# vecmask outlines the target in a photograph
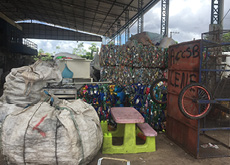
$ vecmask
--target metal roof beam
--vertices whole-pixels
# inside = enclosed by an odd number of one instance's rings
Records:
[[[107,13],[103,11],[87,7],[78,5],[72,3],[64,2],[62,0],[62,4],[66,6],[70,6],[76,8],[76,9],[85,10],[92,12],[94,12],[98,14],[106,15]],[[113,17],[117,17],[117,15],[115,14],[110,13],[108,16]],[[56,0],[51,0],[53,3],[57,3]],[[87,1],[83,2],[86,3],[86,2]]]
[[[109,10],[102,23],[101,24],[101,25],[97,33],[98,35],[100,31],[102,26],[103,26],[103,25],[105,21],[108,16],[108,15],[111,11],[113,7],[113,4],[112,4]],[[112,2],[115,3],[117,1],[115,0]],[[113,21],[116,22],[116,21],[117,20]],[[119,16],[118,17],[119,19]],[[114,23],[113,22],[113,24],[114,24]]]
[[[115,36],[121,32],[127,27],[134,21],[138,18],[141,13],[136,13],[131,19],[120,28],[117,32],[113,34],[110,38],[114,38]],[[147,12],[152,7],[157,4],[160,0],[151,0],[148,4],[143,7],[143,14]],[[103,35],[105,36],[106,33],[108,33],[108,31],[110,30],[111,26],[109,29],[109,30],[105,31],[107,32]]]
[[[114,5],[120,7],[122,7],[123,8],[127,6],[127,4],[119,2],[115,2]],[[131,11],[136,11],[137,13],[138,9],[139,8],[130,5],[128,9]],[[95,0],[97,1],[101,1],[101,2],[109,4],[113,4],[113,2],[112,1],[104,0]]]
[[[88,41],[102,41],[102,38],[99,36],[94,35],[85,33],[68,30],[55,27],[48,26],[46,25],[36,24],[22,23],[24,24],[20,24],[23,28],[23,32],[25,37],[28,38],[46,39],[63,40]]]
[[[95,20],[99,22],[103,21],[105,19],[94,19],[89,17],[77,15],[73,15],[73,14],[69,12],[65,12],[67,15],[66,16],[74,18],[78,18],[83,19],[90,21],[95,21]],[[58,17],[55,15],[57,14],[51,14],[53,15],[49,14],[49,16],[52,16],[48,18]],[[103,23],[110,25],[111,23],[112,22],[108,22],[106,21]],[[39,21],[43,21],[48,23],[48,22],[44,20],[36,19]],[[33,14],[37,13],[34,11],[30,11],[30,13],[35,13]],[[24,17],[22,20],[26,20]],[[64,15],[61,13],[61,14],[59,13],[60,15]],[[57,18],[60,19],[60,17]],[[35,18],[34,20],[36,20]]]
[[[105,37],[107,32],[108,33],[111,28],[112,28],[115,23],[116,21],[117,23],[117,21],[123,13],[127,10],[128,10],[128,7],[132,4],[134,0],[132,0],[124,9],[122,12],[117,18],[106,32],[104,35]],[[118,34],[122,31],[120,31],[115,34]],[[120,27],[120,29],[121,29],[121,28]],[[115,36],[115,35],[114,34],[114,36]]]
[[[97,5],[96,10],[97,11],[99,9],[100,1],[99,1]],[[89,31],[92,31],[92,26],[93,28],[94,21],[93,21],[91,26],[91,30]],[[93,20],[95,20],[96,14],[96,13],[95,11]]]

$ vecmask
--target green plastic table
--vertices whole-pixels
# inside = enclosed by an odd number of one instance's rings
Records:
[[[102,151],[103,154],[107,154],[126,153],[134,153],[147,152],[151,152],[155,151],[155,137],[151,137],[147,138],[145,144],[139,145],[136,144],[136,123],[144,123],[144,118],[135,108],[131,107],[114,107],[112,108],[111,109],[111,114],[114,120],[117,124],[117,130],[115,131],[108,131],[107,126],[107,122],[103,122],[101,123],[104,134],[103,144]],[[124,137],[123,144],[119,146],[116,146],[112,144],[112,137]],[[154,142],[153,139],[149,140],[148,139],[150,138],[154,138]]]

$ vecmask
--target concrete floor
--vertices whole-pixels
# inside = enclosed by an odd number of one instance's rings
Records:
[[[112,154],[114,155],[103,154],[102,155],[101,150],[89,165],[97,165],[97,162],[99,158],[104,157],[109,157],[123,159],[129,160],[131,165],[169,165],[167,164],[174,165],[191,165],[189,164],[196,165],[225,165],[230,164],[230,157],[214,158],[207,158],[197,159],[193,157],[189,154],[184,151],[184,150],[169,139],[167,138],[165,134],[162,133],[157,135],[156,142],[157,148],[156,152],[150,153],[128,154]],[[106,160],[102,160],[102,165],[121,165],[126,164],[125,162],[121,163],[121,161],[108,160],[104,159]]]

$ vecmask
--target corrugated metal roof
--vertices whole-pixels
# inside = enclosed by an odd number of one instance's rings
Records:
[[[1,12],[11,19],[15,21],[30,20],[36,20],[77,30],[91,33],[104,36],[112,36],[113,32],[119,30],[118,27],[119,21],[122,27],[125,23],[125,11],[129,10],[129,19],[136,15],[138,11],[138,0],[0,0],[0,12]],[[150,3],[148,2],[154,1],[158,2],[160,0],[143,0],[143,8]]]

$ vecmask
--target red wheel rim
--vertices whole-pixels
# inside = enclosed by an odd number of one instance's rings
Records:
[[[210,106],[210,103],[208,103],[204,110],[203,109],[202,113],[198,114],[197,112],[197,115],[194,115],[190,113],[188,113],[186,106],[185,108],[184,100],[186,99],[186,95],[190,90],[191,89],[196,87],[197,88],[202,89],[205,93],[207,97],[208,100],[212,99],[211,98],[208,91],[203,87],[201,86],[193,86],[189,88],[184,92],[184,93],[182,97],[182,107],[185,113],[190,116],[196,118],[198,118],[204,115],[208,110]],[[197,110],[199,111],[199,106]],[[191,105],[194,104],[193,102]],[[199,104],[197,103],[196,103],[197,105]]]

